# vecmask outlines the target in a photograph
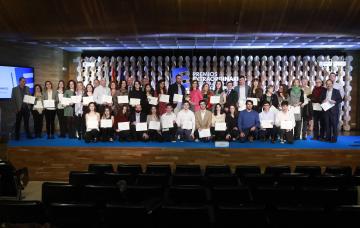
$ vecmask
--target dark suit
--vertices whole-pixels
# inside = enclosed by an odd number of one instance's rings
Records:
[[[20,86],[17,86],[12,89],[12,93],[11,98],[16,110],[16,114],[15,133],[15,137],[18,141],[20,134],[21,120],[24,119],[24,126],[26,133],[28,137],[31,137],[29,126],[30,108],[28,104],[22,102],[25,95],[30,95],[29,88],[30,87],[25,86],[22,92]]]
[[[176,83],[170,85],[168,90],[169,100],[170,103],[173,104],[173,108],[174,108],[178,105],[175,103],[174,105],[173,100],[174,94],[179,94],[178,89],[178,84]],[[185,99],[186,91],[185,93],[185,88],[182,84],[181,86],[180,85],[181,89],[181,90],[183,97],[182,103],[184,103]]]
[[[139,141],[146,140],[143,138],[143,134],[148,132],[146,131],[136,131],[136,126],[132,124],[134,123],[132,122],[136,122],[136,112],[132,112],[129,118],[130,124],[130,129],[132,137],[132,140],[137,141],[137,140]],[[141,112],[140,115],[140,122],[143,123],[147,123],[147,115],[143,112]]]
[[[325,123],[326,135],[326,139],[329,140],[336,141],[337,139],[338,134],[339,112],[339,106],[342,101],[342,98],[340,93],[339,90],[333,88],[331,99],[332,100],[336,102],[334,106],[326,111],[324,113]],[[321,104],[325,99],[326,101],[327,90],[324,90],[321,95],[321,100],[320,98]]]
[[[230,92],[229,94],[228,91],[225,91],[226,96],[226,100],[225,107],[229,107],[231,105],[235,105],[235,108],[238,101],[238,94],[233,88]]]

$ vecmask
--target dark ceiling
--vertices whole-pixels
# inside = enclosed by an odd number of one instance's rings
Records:
[[[150,47],[161,48],[168,43],[169,48],[186,48],[230,46],[234,48],[251,47],[253,43],[260,43],[260,48],[274,43],[275,48],[285,46],[299,39],[293,47],[309,44],[309,41],[300,42],[304,38],[311,42],[321,39],[313,45],[328,47],[330,45],[335,47],[356,48],[360,45],[360,1],[356,0],[101,0],[0,0],[0,39],[19,41],[71,49],[102,48],[127,48],[133,45],[133,49]],[[95,43],[90,45],[87,41]]]

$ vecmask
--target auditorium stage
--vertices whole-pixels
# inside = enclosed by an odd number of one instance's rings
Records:
[[[41,139],[14,141],[8,141],[7,157],[17,167],[29,167],[31,180],[51,181],[56,180],[67,181],[69,171],[77,170],[82,171],[87,169],[89,163],[110,163],[114,165],[121,163],[140,164],[144,166],[149,163],[158,164],[199,164],[203,167],[212,164],[227,164],[233,167],[237,165],[258,165],[263,167],[270,165],[289,165],[293,168],[297,165],[318,165],[322,166],[335,165],[348,165],[354,167],[360,164],[360,136],[340,136],[337,143],[330,143],[308,140],[299,140],[292,145],[257,141],[253,143],[245,143],[231,142],[229,148],[215,148],[215,143],[191,142],[161,143],[150,142],[146,143],[135,142],[131,143],[114,142],[110,143],[93,143],[87,144],[83,141],[66,139],[57,139],[53,140]]]

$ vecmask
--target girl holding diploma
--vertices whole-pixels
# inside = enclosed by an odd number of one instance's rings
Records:
[[[205,101],[207,105],[207,110],[212,111],[212,106],[213,106],[210,102],[211,95],[212,97],[213,95],[212,91],[211,91],[208,83],[204,83],[202,87],[202,94],[203,98]]]
[[[212,115],[212,125],[211,129],[212,135],[216,136],[214,138],[215,141],[221,141],[225,140],[226,130],[226,129],[223,131],[216,131],[215,128],[216,123],[226,123],[225,121],[225,117],[226,117],[220,104],[219,103],[215,105],[215,110],[213,114]]]
[[[70,104],[66,105],[64,109],[64,115],[66,119],[67,125],[68,134],[69,138],[74,139],[75,137],[75,130],[74,111],[74,106],[71,102]],[[75,81],[73,80],[71,80],[68,82],[67,89],[64,94],[64,98],[70,98],[75,95]]]
[[[163,80],[159,80],[156,86],[156,90],[154,96],[156,97],[160,97],[161,94],[167,95],[167,89],[166,91],[165,81]],[[163,115],[166,111],[167,104],[164,102],[159,102],[158,106],[159,108],[159,115]]]
[[[60,134],[59,137],[61,138],[65,138],[66,136],[66,119],[64,116],[64,107],[60,101],[64,94],[65,90],[65,82],[62,80],[61,79],[58,83],[56,94],[56,98],[57,108],[56,112],[58,120],[60,130]]]
[[[132,89],[129,93],[129,102],[131,98],[140,99],[140,104],[143,105],[145,101],[146,100],[147,100],[145,96],[144,95],[143,91],[141,89],[141,85],[140,81],[136,80]],[[132,106],[131,109],[131,111],[135,111],[135,106]]]
[[[279,107],[279,103],[278,98],[276,94],[274,94],[274,86],[272,85],[268,85],[266,91],[264,95],[263,94],[260,100],[260,106],[258,107],[263,107],[264,103],[266,101],[270,103],[270,106],[272,106],[276,108],[277,110]]]
[[[146,98],[151,97],[154,97],[154,91],[151,86],[150,84],[146,84],[144,87],[144,96],[146,99],[144,101],[142,106],[143,108],[143,112],[147,114],[151,113],[150,112],[151,106],[149,103],[149,100]]]
[[[293,112],[288,110],[288,106],[289,104],[286,100],[281,103],[282,110],[277,113],[275,121],[275,125],[281,130],[279,130],[280,136],[280,143],[284,143],[285,139],[287,143],[292,144],[294,140],[293,129],[295,126],[295,119],[294,114]],[[286,122],[288,122],[290,126],[284,127],[283,129],[282,125]]]
[[[151,114],[147,115],[147,119],[149,139],[151,141],[162,141],[161,128],[159,130],[151,129],[150,128],[150,122],[159,122],[160,124],[160,120],[156,106],[151,106],[150,113]]]
[[[190,101],[191,107],[193,112],[196,112],[201,109],[200,108],[199,101],[203,100],[203,96],[200,90],[199,89],[199,85],[197,80],[193,80],[195,81],[192,81],[190,91],[190,98],[189,103]]]
[[[34,87],[34,92],[33,96],[35,97],[35,101],[34,105],[32,109],[32,112],[34,124],[34,133],[36,138],[41,138],[41,136],[43,125],[43,114],[44,116],[43,109],[44,111],[43,104],[43,100],[42,89],[40,85],[38,84],[37,83]]]
[[[53,101],[54,106],[53,107],[51,106],[45,107],[45,116],[46,122],[47,138],[50,139],[54,139],[55,118],[56,112],[56,106],[55,102],[56,98],[56,94],[54,90],[53,89],[52,83],[50,81],[46,81],[45,84],[45,90],[43,95],[44,101],[45,103],[45,100],[52,101]]]
[[[132,141],[131,138],[130,130],[120,130],[118,126],[119,123],[128,122],[129,122],[130,110],[128,105],[126,104],[124,104],[121,108],[121,109],[114,118],[114,128],[119,137],[119,141],[121,142],[124,141]]]
[[[292,87],[288,90],[289,98],[288,100],[289,104],[290,105],[296,107],[301,107],[301,106],[304,102],[304,92],[300,87],[300,80],[298,79],[294,79],[292,83]],[[301,114],[301,110],[300,108],[300,113],[296,113],[294,114],[295,116],[296,125],[294,130],[294,134],[295,140],[296,140],[300,139],[301,123],[302,123],[301,118],[302,120]]]
[[[91,97],[93,96],[93,92],[94,90],[93,86],[90,83],[86,85],[85,91],[83,97]],[[88,105],[89,104],[83,103],[83,113],[85,113],[89,112]]]
[[[261,83],[258,78],[256,78],[252,80],[251,87],[248,93],[248,98],[256,98],[258,101],[259,103],[261,96],[262,98],[263,93],[263,89],[261,87]],[[253,110],[258,111],[258,113],[260,108],[260,111],[262,106],[257,105],[255,106],[254,104]]]
[[[239,133],[238,124],[238,114],[235,104],[234,106],[233,104],[229,106],[229,112],[226,114],[225,121],[227,125],[226,138],[227,141],[236,141],[239,137],[240,131]]]
[[[111,121],[111,125],[110,127],[106,127],[100,126],[101,137],[103,142],[109,142],[107,141],[113,142],[114,132],[112,127],[114,122],[114,117],[111,113],[110,107],[106,106],[108,107],[105,107],[104,112],[101,118],[101,120],[109,120]]]
[[[214,96],[220,96],[220,103],[223,108],[224,108],[225,101],[225,97],[226,97],[224,94],[223,85],[222,81],[218,80],[215,85],[215,89],[213,93]],[[209,100],[210,102],[210,99]]]
[[[96,110],[95,104],[96,103],[93,102],[89,103],[89,112],[85,115],[86,127],[86,132],[84,138],[86,143],[95,142],[93,143],[97,142],[98,137],[99,133],[99,129],[100,115]]]

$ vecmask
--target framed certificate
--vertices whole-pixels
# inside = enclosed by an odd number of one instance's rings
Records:
[[[211,96],[210,99],[210,103],[212,104],[216,104],[220,103],[220,96],[213,95],[215,96]]]
[[[83,105],[87,106],[89,103],[94,102],[93,96],[89,96],[87,97],[83,97]]]
[[[210,137],[211,135],[210,129],[203,129],[200,131],[199,129],[198,133],[199,131],[199,138],[201,138]]]
[[[182,129],[192,130],[193,128],[193,123],[190,121],[184,121],[182,125]]]
[[[118,104],[125,104],[129,103],[129,99],[127,95],[122,95],[124,96],[117,96]]]
[[[161,94],[159,100],[160,102],[169,103],[169,95]]]
[[[174,94],[173,98],[173,102],[179,103],[182,102],[183,98],[183,95],[178,94]]]
[[[43,101],[44,103],[44,108],[55,108],[55,100],[45,100]]]
[[[140,99],[136,98],[130,98],[130,105],[133,106],[141,104],[140,103]]]
[[[34,104],[35,102],[35,97],[33,96],[28,95],[24,95],[23,102],[29,104]]]
[[[112,120],[110,119],[101,119],[101,120],[100,124],[101,128],[112,128]]]
[[[142,122],[140,123],[136,123],[136,131],[147,131],[147,122]]]
[[[71,102],[75,104],[80,103],[81,103],[82,97],[83,96],[71,96]]]
[[[118,129],[121,131],[130,130],[130,123],[128,122],[119,122],[118,125]]]
[[[148,96],[147,98],[150,105],[157,105],[158,103],[158,98],[156,97]]]
[[[221,123],[215,123],[215,131],[226,131],[227,127],[225,122]]]
[[[281,125],[280,128],[282,129],[289,130],[293,129],[293,125],[292,121],[288,120],[284,120],[286,121],[281,121]]]
[[[149,129],[154,130],[160,130],[160,122],[158,121],[150,121],[149,124]]]

